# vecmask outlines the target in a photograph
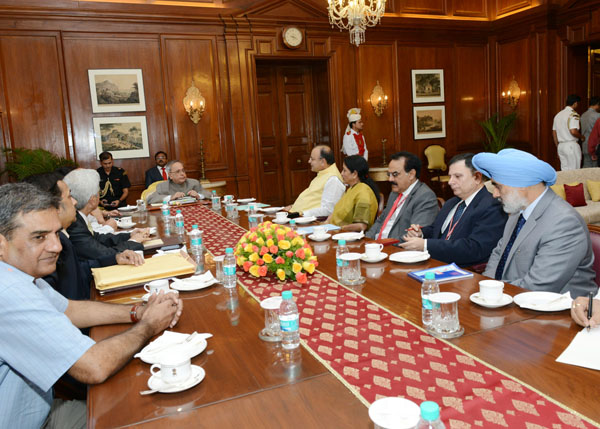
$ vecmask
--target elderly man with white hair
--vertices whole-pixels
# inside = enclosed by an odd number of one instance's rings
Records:
[[[92,211],[99,205],[99,184],[100,178],[97,171],[89,169],[77,169],[67,174],[63,180],[71,190],[71,194],[77,201],[76,207],[78,211],[76,219],[67,230],[69,237],[75,248],[79,259],[100,259],[108,255],[114,255],[126,249],[137,250],[143,250],[143,242],[149,239],[148,229],[136,229],[132,233],[110,234],[100,234],[93,231],[87,220],[87,213],[82,210]]]
[[[186,197],[192,197],[197,199],[201,199],[210,197],[210,193],[204,189],[198,180],[188,178],[184,166],[182,162],[178,160],[172,160],[167,165],[169,180],[159,183],[156,188],[156,191],[148,196],[147,201],[150,204],[162,202],[167,198],[174,200]]]
[[[586,223],[571,205],[558,196],[548,187],[556,182],[556,171],[550,165],[530,154],[516,149],[506,149],[497,153],[482,153],[475,155],[472,161],[474,167],[483,174],[491,178],[494,186],[494,197],[499,198],[509,216],[503,235],[491,255],[484,274],[531,290],[564,293],[569,291],[573,298],[597,291],[593,266],[594,257],[589,233]]]

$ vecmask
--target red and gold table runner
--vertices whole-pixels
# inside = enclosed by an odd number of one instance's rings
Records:
[[[300,314],[300,333],[303,345],[335,375],[366,405],[381,397],[394,396],[405,397],[417,403],[426,400],[436,401],[442,407],[442,418],[451,429],[500,427],[509,428],[524,427],[532,429],[551,428],[590,428],[598,425],[530,387],[468,354],[448,342],[434,338],[421,328],[381,307],[318,271],[308,277],[308,283],[302,287],[296,282],[280,282],[274,277],[256,278],[238,269],[238,280],[242,287],[258,300],[281,294],[282,290],[292,289]],[[196,206],[183,208],[187,229],[197,223],[203,231],[203,242],[212,254],[224,254],[225,247],[233,247],[246,230],[209,209]]]

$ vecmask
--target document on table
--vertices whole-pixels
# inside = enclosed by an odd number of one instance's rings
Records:
[[[589,330],[585,328],[576,335],[570,344],[556,360],[558,362],[584,367],[597,370],[600,370],[600,326]]]

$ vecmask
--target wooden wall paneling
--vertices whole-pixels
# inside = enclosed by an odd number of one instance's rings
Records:
[[[350,108],[355,107],[365,107],[359,99],[357,92],[357,87],[356,48],[348,43],[347,38],[336,38],[331,39],[332,51],[328,61],[330,96],[330,108],[332,113],[331,130],[331,146],[335,153],[337,165],[341,168],[342,156],[341,152],[343,135],[348,124],[347,113]]]
[[[487,119],[487,111],[488,83],[490,79],[487,67],[487,44],[477,46],[456,46],[454,50],[455,66],[455,73],[456,115],[455,124],[456,152],[477,152],[483,149],[482,143],[486,140],[484,133],[478,122]]]
[[[63,35],[63,42],[66,74],[71,112],[75,157],[80,166],[88,168],[99,168],[96,151],[92,117],[146,116],[149,142],[149,157],[116,160],[115,165],[125,168],[132,184],[132,191],[138,192],[144,189],[144,171],[154,165],[153,154],[159,150],[165,150],[172,160],[176,155],[169,146],[169,136],[165,111],[165,100],[162,81],[159,40],[157,36],[141,35],[126,35],[82,34],[75,33]],[[142,112],[102,113],[92,113],[88,74],[89,69],[136,69],[142,69],[146,106],[146,110]]]
[[[399,6],[397,11],[400,13],[412,13],[416,14],[439,15],[446,15],[446,0],[398,0]]]
[[[507,13],[516,11],[516,10],[531,6],[533,0],[496,0],[496,16],[507,14]]]
[[[487,6],[488,0],[454,0],[452,4],[453,8],[452,15],[457,16],[473,17],[488,18],[488,8]]]
[[[515,40],[507,41],[499,41],[497,64],[499,86],[497,90],[500,95],[503,91],[507,91],[513,76],[523,93],[521,96],[517,110],[518,115],[515,127],[509,137],[509,145],[525,150],[531,151],[531,125],[530,120],[532,112],[530,92],[532,87],[531,82],[531,61],[529,39],[530,38],[526,37]],[[511,109],[506,103],[502,102],[500,109],[501,117],[511,113]]]
[[[394,73],[396,68],[393,42],[385,44],[366,44],[360,47],[358,54],[358,71],[360,78],[359,94],[362,101],[362,118],[365,124],[364,133],[369,153],[369,166],[374,167],[383,166],[382,161],[383,156],[381,140],[387,138],[386,147],[387,160],[392,153],[396,132],[394,119],[396,115],[394,101],[397,100]],[[380,117],[376,116],[370,101],[370,97],[377,80],[388,97],[388,106]],[[374,64],[379,65],[374,68]]]
[[[0,35],[0,50],[3,81],[2,85],[4,104],[2,108],[5,116],[4,122],[7,127],[4,131],[8,136],[7,142],[13,147],[31,148],[43,148],[62,157],[70,157],[64,91],[64,84],[62,76],[59,35],[55,33],[24,34]]]
[[[314,135],[314,145],[323,144],[330,145],[331,139],[331,127],[329,95],[329,86],[327,66],[327,60],[312,63],[313,96],[314,104],[317,108],[313,109],[314,115],[313,122],[315,126]]]
[[[219,62],[216,50],[216,39],[212,36],[202,36],[181,38],[176,36],[165,36],[163,40],[167,86],[167,97],[173,129],[174,148],[178,157],[182,160],[193,177],[198,177],[200,173],[200,139],[204,144],[205,169],[213,173],[219,171],[226,176],[235,167],[230,158],[221,132],[224,128],[220,85]],[[198,87],[206,101],[206,109],[202,118],[197,125],[192,122],[184,108],[182,100],[192,82]]]

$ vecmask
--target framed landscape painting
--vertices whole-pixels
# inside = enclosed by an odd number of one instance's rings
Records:
[[[413,103],[421,103],[444,102],[444,73],[443,69],[423,69],[419,70],[412,70],[412,91]]]
[[[88,71],[88,75],[93,113],[146,111],[144,89],[141,69],[93,69]]]
[[[119,159],[145,157],[149,157],[149,149],[146,120],[146,116],[131,116],[129,117],[113,117],[93,118],[94,134],[97,158],[104,151],[110,151],[114,159]]]
[[[445,114],[445,106],[418,106],[413,107],[414,121],[414,128],[415,140],[422,139],[442,138],[446,137]]]

